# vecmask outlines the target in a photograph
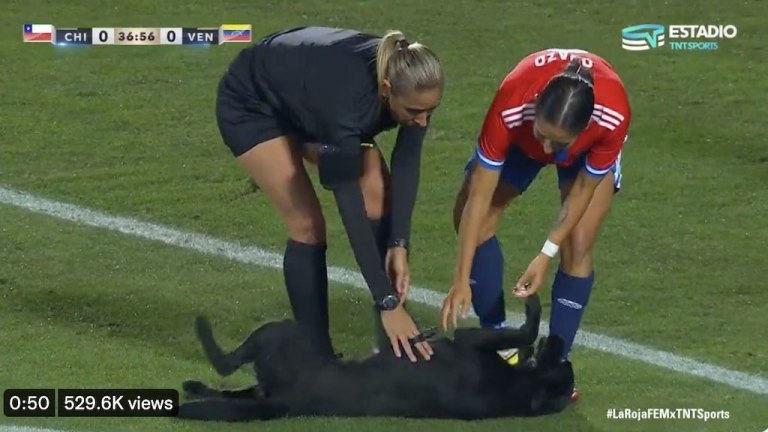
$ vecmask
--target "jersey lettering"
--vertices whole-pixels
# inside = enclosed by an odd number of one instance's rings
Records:
[[[541,67],[555,61],[569,61],[575,58],[580,60],[583,67],[590,68],[593,66],[593,61],[586,57],[581,56],[580,54],[586,54],[587,51],[575,49],[549,49],[534,58],[534,63],[536,67]]]

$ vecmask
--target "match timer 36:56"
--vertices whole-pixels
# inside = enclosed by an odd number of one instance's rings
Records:
[[[55,389],[8,389],[3,392],[3,409],[5,417],[54,417],[56,407],[55,398],[56,394]]]
[[[182,40],[182,29],[164,28],[91,28],[89,36],[87,30],[84,38],[91,36],[93,45],[154,45],[181,44]]]

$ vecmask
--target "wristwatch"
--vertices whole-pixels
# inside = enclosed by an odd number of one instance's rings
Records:
[[[406,239],[402,238],[395,238],[397,239],[393,239],[388,242],[388,246],[389,248],[396,247],[401,247],[406,249],[407,251],[408,247],[408,242]]]
[[[399,305],[400,301],[399,297],[395,294],[390,294],[385,297],[376,304],[376,305],[379,310],[387,311],[395,309]]]

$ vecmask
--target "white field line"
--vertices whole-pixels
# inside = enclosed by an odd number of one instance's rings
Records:
[[[0,432],[65,432],[62,430],[56,429],[40,428],[28,426],[0,425]]]
[[[211,255],[219,256],[243,263],[276,269],[282,269],[282,255],[254,246],[246,246],[195,233],[187,232],[129,218],[113,216],[86,208],[38,197],[16,190],[0,187],[0,203],[84,225],[106,229]],[[763,395],[768,394],[768,380],[760,376],[732,370],[663,351],[635,343],[587,331],[581,329],[574,343],[585,347],[653,365],[680,373],[699,377],[735,388]],[[329,267],[328,276],[331,281],[366,290],[364,281],[360,273],[340,267]],[[441,307],[444,295],[424,287],[412,286],[408,299],[434,307]],[[523,314],[507,312],[513,320],[523,322]],[[541,334],[548,334],[548,322],[541,321]]]

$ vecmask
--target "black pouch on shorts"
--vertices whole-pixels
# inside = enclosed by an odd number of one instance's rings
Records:
[[[361,155],[360,148],[356,146],[335,146],[323,144],[320,149],[318,160],[318,167],[319,177],[321,185],[327,189],[331,190],[346,182],[357,181],[361,174]]]

